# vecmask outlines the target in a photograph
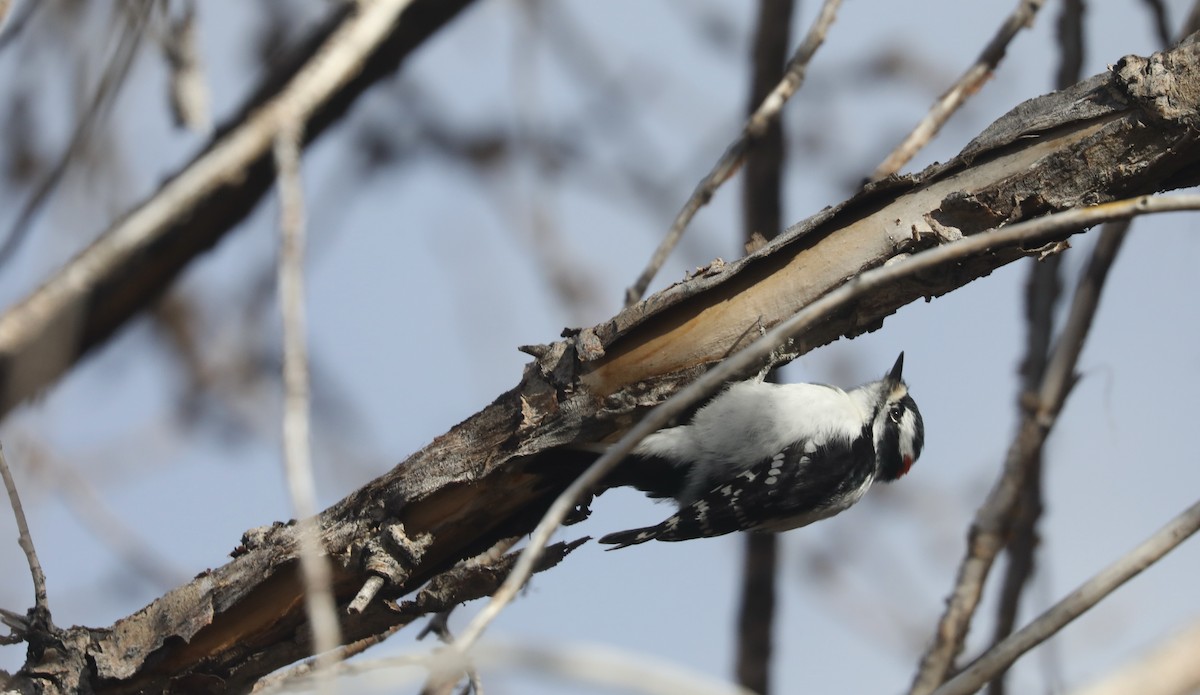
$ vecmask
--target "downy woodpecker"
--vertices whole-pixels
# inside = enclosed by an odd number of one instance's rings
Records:
[[[722,535],[741,530],[778,532],[797,528],[834,515],[857,503],[876,478],[890,483],[907,473],[921,452],[924,441],[923,419],[901,376],[903,352],[885,378],[848,390],[817,384],[777,384],[752,381],[734,383],[698,411],[688,424],[661,430],[645,438],[630,456],[629,465],[661,463],[681,473],[682,486],[671,493],[680,509],[665,521],[653,526],[610,534],[599,540],[615,549],[654,540],[677,541]]]

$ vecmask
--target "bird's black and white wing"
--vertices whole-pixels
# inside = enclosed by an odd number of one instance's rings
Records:
[[[870,437],[860,437],[852,441],[836,440],[819,445],[811,441],[793,443],[782,451],[739,472],[731,479],[716,485],[658,525],[610,534],[600,539],[601,543],[613,545],[615,549],[654,540],[677,541],[722,535],[743,530],[780,531],[796,528],[833,515],[853,505],[869,487],[875,476],[875,456]]]

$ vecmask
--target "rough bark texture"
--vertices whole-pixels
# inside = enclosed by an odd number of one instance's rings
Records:
[[[389,579],[381,598],[401,598],[500,540],[528,532],[552,499],[580,469],[558,447],[609,438],[713,364],[830,289],[900,254],[1059,210],[1194,183],[1199,147],[1193,129],[1200,86],[1196,47],[1187,44],[1165,55],[1120,60],[1112,70],[1067,90],[1028,101],[992,126],[957,158],[914,176],[886,180],[796,226],[757,253],[731,264],[717,264],[596,326],[572,333],[558,343],[526,349],[537,354],[517,386],[391,470],[319,515],[323,543],[338,567],[334,591],[344,606],[372,573]],[[260,676],[307,654],[305,619],[297,568],[293,526],[279,524],[249,532],[231,560],[106,629],[78,627],[34,638],[27,666],[16,680],[48,692],[136,692],[244,688]],[[777,357],[779,363],[843,336],[850,337],[878,328],[885,317],[906,303],[947,293],[1031,252],[1020,248],[994,248],[992,252],[899,285],[827,320]],[[360,615],[343,617],[343,638],[352,641],[410,619],[377,599]],[[478,594],[452,584],[439,590],[449,604]]]

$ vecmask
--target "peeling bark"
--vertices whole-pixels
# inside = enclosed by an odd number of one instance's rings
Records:
[[[444,592],[448,571],[502,539],[528,533],[550,502],[581,469],[562,446],[609,439],[712,365],[826,292],[899,255],[1056,211],[1185,185],[1195,180],[1198,148],[1193,128],[1200,85],[1196,47],[1188,44],[1148,59],[1128,57],[1107,72],[1066,90],[1027,101],[989,128],[954,159],[913,176],[887,179],[797,225],[754,254],[731,264],[717,264],[593,327],[571,332],[560,342],[526,350],[537,355],[515,388],[319,516],[323,544],[336,564],[335,594],[344,607],[373,573],[388,580],[380,596],[393,602],[440,576]],[[129,693],[205,687],[244,688],[260,676],[308,654],[293,525],[277,525],[248,532],[231,562],[202,575],[107,629],[76,628],[42,636],[19,680],[37,683],[45,693],[90,688],[98,692]],[[900,305],[948,293],[1034,250],[998,246],[989,253],[891,287],[848,311],[833,315],[774,358],[778,365],[823,344],[877,329]],[[343,638],[354,641],[412,618],[375,599],[360,615],[343,615]]]

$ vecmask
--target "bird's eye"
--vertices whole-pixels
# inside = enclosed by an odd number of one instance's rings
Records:
[[[892,422],[896,424],[899,424],[901,417],[901,410],[899,407],[890,409],[889,413],[889,417]]]

